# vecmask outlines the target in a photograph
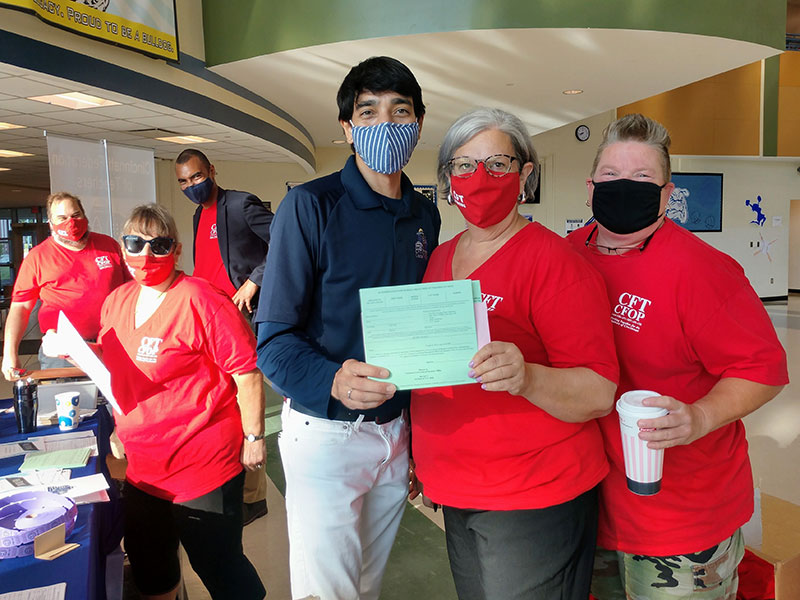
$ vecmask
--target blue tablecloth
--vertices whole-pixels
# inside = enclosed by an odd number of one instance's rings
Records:
[[[102,600],[106,599],[105,580],[105,557],[118,546],[122,536],[121,506],[116,489],[113,485],[108,491],[112,502],[78,506],[77,524],[67,541],[81,544],[80,547],[52,561],[37,560],[32,556],[0,560],[0,593],[15,591],[67,581],[66,600]],[[72,470],[72,476],[77,477],[103,472],[110,483],[105,458],[110,451],[109,437],[113,428],[113,421],[105,407],[101,405],[94,416],[84,419],[79,426],[79,430],[92,430],[98,439],[99,458],[90,458],[87,467]],[[0,443],[10,442],[34,436],[58,433],[57,425],[40,427],[35,434],[18,434],[13,411],[0,412]],[[0,475],[7,475],[18,471],[24,457],[18,456],[0,460]],[[11,406],[10,400],[0,400],[0,411]]]

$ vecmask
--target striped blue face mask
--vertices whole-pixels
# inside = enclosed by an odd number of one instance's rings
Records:
[[[378,173],[389,174],[400,171],[408,162],[419,138],[419,126],[418,122],[400,124],[388,121],[370,126],[356,126],[351,123],[353,142],[355,150],[369,168]]]

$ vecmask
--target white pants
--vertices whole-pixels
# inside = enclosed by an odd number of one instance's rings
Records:
[[[290,573],[292,598],[297,600],[309,597],[325,600],[378,600],[383,574],[405,505],[408,491],[408,424],[403,416],[381,426],[372,422],[347,422],[316,418],[292,410],[286,401],[282,414],[282,431],[279,436],[279,445],[286,478],[286,505],[290,547]]]

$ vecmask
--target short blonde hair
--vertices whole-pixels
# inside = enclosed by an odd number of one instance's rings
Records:
[[[131,214],[124,224],[123,231],[123,235],[129,234],[135,230],[154,237],[168,237],[178,242],[178,233],[176,224],[174,219],[168,211],[162,207],[156,204],[145,204],[134,208]]]
[[[70,200],[74,201],[78,206],[83,216],[86,217],[86,213],[80,199],[76,196],[67,192],[61,192],[49,194],[46,200],[46,213],[49,221],[52,221],[52,208],[55,203]]]
[[[665,184],[671,180],[671,170],[669,150],[671,140],[667,129],[661,124],[656,121],[638,113],[633,113],[620,118],[608,125],[603,133],[603,140],[598,148],[592,167],[591,175],[593,178],[597,169],[600,157],[605,148],[612,144],[620,142],[639,142],[647,144],[655,148],[661,157],[663,173],[665,178]]]

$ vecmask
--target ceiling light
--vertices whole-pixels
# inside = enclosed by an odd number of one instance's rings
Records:
[[[72,109],[83,109],[118,105],[121,103],[77,92],[57,94],[33,97],[29,97],[28,99]]]
[[[12,123],[0,122],[0,130],[7,130],[14,129],[25,128],[25,126],[13,124]]]
[[[567,95],[575,95],[582,94],[584,90],[578,89],[569,89],[562,91],[562,94]]]
[[[11,170],[10,168],[0,167],[0,171],[7,171]]]
[[[0,150],[0,157],[7,158],[12,158],[29,156],[33,156],[33,154],[8,150]]]
[[[336,139],[331,141],[333,142],[332,143],[337,145],[346,144],[346,140]]]
[[[198,136],[188,135],[184,136],[179,134],[178,136],[162,137],[155,138],[158,140],[165,141],[178,144],[197,144],[215,142],[215,140],[202,137]]]

